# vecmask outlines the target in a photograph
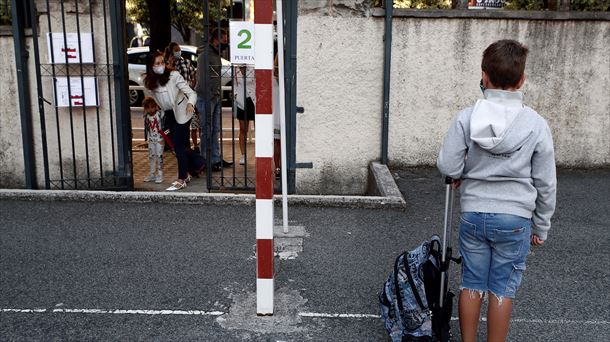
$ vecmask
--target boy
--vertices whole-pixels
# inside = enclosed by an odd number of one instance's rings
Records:
[[[161,125],[162,121],[162,112],[155,100],[151,97],[145,97],[142,104],[145,114],[144,124],[147,138],[148,146],[150,169],[150,175],[144,178],[144,182],[148,182],[163,183],[163,163],[164,139]],[[155,174],[158,169],[156,177]]]
[[[525,79],[524,71],[528,48],[515,40],[500,40],[490,45],[483,53],[481,87],[485,98],[459,113],[451,125],[438,156],[437,165],[441,173],[454,179],[453,187],[461,190],[461,216],[459,232],[460,250],[463,259],[461,291],[459,297],[460,328],[463,342],[476,341],[481,302],[487,291],[489,301],[487,317],[488,341],[504,341],[508,333],[513,299],[520,283],[530,245],[542,245],[547,238],[551,217],[555,209],[556,179],[553,144],[551,132],[545,120],[532,109],[523,105],[523,94],[517,90],[523,86]]]

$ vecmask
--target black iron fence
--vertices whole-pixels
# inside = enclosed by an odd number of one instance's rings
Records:
[[[128,190],[133,188],[131,172],[131,147],[129,113],[126,100],[127,94],[124,54],[124,34],[125,10],[123,1],[107,0],[27,0],[30,12],[23,14],[29,18],[37,18],[37,25],[32,26],[36,80],[36,95],[32,96],[32,101],[36,100],[38,107],[32,140],[38,141],[36,155],[43,168],[45,189],[107,189]]]

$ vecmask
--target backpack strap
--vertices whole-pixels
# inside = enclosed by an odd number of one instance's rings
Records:
[[[427,309],[423,304],[423,302],[416,287],[409,269],[408,264],[408,252],[405,252],[400,255],[397,258],[394,265],[394,287],[399,308],[399,312],[404,312],[404,307],[402,301],[402,294],[398,282],[399,262],[400,258],[404,256],[405,272],[407,275],[409,284],[416,300],[422,311],[426,311]]]
[[[423,311],[427,311],[427,309],[423,304],[423,302],[415,285],[410,269],[406,269],[406,275],[407,273],[409,283],[412,291],[418,304]],[[406,261],[405,266],[406,264],[406,268],[409,268],[408,257],[408,253],[406,256],[405,254]]]

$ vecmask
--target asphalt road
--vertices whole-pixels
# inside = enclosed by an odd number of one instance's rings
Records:
[[[258,318],[255,314],[255,211],[253,206],[210,206],[198,205],[0,201],[0,341],[74,340],[219,341],[386,341],[386,335],[378,315],[377,293],[388,275],[395,256],[401,251],[412,248],[442,228],[444,189],[437,171],[430,169],[393,170],[408,205],[405,211],[295,207],[290,209],[290,225],[304,227],[306,232],[302,251],[295,259],[275,261],[275,316]],[[559,174],[558,206],[548,242],[528,256],[528,267],[514,307],[509,341],[610,341],[610,170],[576,171],[563,169]],[[459,267],[451,268],[450,287],[457,288]],[[486,325],[482,322],[480,338],[484,339]],[[457,321],[453,321],[454,333],[459,336]],[[276,217],[281,217],[281,210],[276,207]]]

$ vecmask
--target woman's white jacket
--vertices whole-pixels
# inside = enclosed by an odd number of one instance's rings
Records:
[[[187,113],[186,109],[188,104],[189,103],[195,106],[197,99],[197,94],[188,84],[180,74],[178,71],[172,71],[168,82],[166,86],[169,95],[173,100],[173,110],[177,124],[184,124],[192,118],[192,114]]]

